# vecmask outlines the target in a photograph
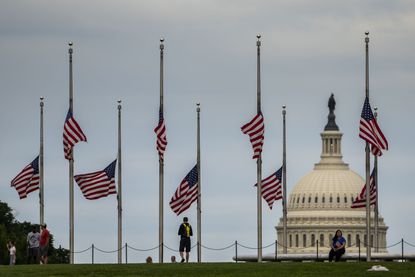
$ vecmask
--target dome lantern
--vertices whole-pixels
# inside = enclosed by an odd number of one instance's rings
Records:
[[[348,170],[348,165],[342,161],[341,143],[341,139],[343,134],[339,131],[339,128],[335,122],[335,116],[334,112],[336,103],[334,99],[334,94],[332,93],[329,99],[328,104],[329,109],[328,122],[325,127],[323,132],[321,134],[322,142],[322,146],[321,159],[319,163],[314,165],[316,170],[323,169],[341,169]]]

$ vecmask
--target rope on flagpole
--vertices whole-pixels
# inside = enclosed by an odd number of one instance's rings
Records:
[[[401,241],[398,241],[398,242],[392,245],[384,247],[386,248],[390,248],[395,246],[401,244]],[[380,246],[380,248],[381,248],[381,247]]]
[[[406,241],[404,241],[404,243],[412,247],[415,247],[415,245],[410,243]]]
[[[129,245],[127,245],[127,247],[133,250],[142,252],[151,251],[156,249],[160,247],[160,245],[155,246],[155,247],[147,249],[143,249],[135,248]]]
[[[150,248],[146,249],[135,248],[127,244],[122,247],[122,248],[110,251],[106,251],[101,249],[94,246],[94,249],[103,253],[114,253],[123,249],[128,248],[135,251],[143,252],[150,251],[158,249],[160,245]],[[201,244],[201,247],[208,250],[217,251],[221,251],[229,249],[235,246],[235,242],[229,245],[221,248],[217,248],[209,247]],[[309,248],[312,248],[316,247],[316,244],[311,244],[310,246],[304,247],[286,247],[288,248],[297,250],[301,250]],[[262,249],[268,248],[276,244],[284,248],[284,245],[277,241],[270,244],[262,247]],[[71,253],[78,254],[84,253],[92,249],[92,246],[91,246],[81,251],[75,251]],[[403,242],[399,241],[397,243],[384,247],[378,247],[382,249],[387,249],[398,245]],[[248,246],[238,243],[238,245],[244,248],[253,250],[257,250],[257,247],[252,247]],[[180,252],[177,250],[169,247],[165,244],[162,245],[169,250],[175,252]],[[404,241],[405,244],[415,248],[415,244],[409,243],[411,242]],[[375,247],[363,242],[363,247]],[[357,246],[359,244],[355,243],[356,244],[351,244],[348,248]],[[194,244],[191,248],[195,248],[198,244]]]
[[[201,246],[206,249],[208,250],[219,251],[225,250],[235,246],[235,243],[233,243],[228,246],[221,248],[213,248],[202,245]]]
[[[255,250],[259,248],[256,247],[251,247],[243,245],[239,243],[238,244],[238,245],[244,248],[249,249]],[[275,245],[275,242],[272,243],[266,246],[263,246],[262,249],[264,249],[272,246]]]
[[[238,243],[238,245],[244,248],[249,249],[255,250],[259,248],[256,247],[252,247],[246,246],[242,244]]]
[[[93,247],[91,246],[86,249],[81,251],[75,251],[71,253],[78,254],[83,253],[91,249]]]
[[[125,246],[122,247],[122,248],[111,251],[107,251],[100,249],[95,246],[94,245],[94,249],[95,249],[103,253],[114,253],[119,251],[125,248]]]
[[[165,244],[163,246],[169,250],[175,252],[180,252],[178,250],[174,249],[173,249],[169,247]]]

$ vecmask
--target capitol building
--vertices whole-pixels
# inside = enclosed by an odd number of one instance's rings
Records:
[[[364,246],[367,242],[366,231],[366,208],[351,209],[351,203],[361,191],[365,182],[363,178],[349,168],[349,165],[343,162],[341,143],[342,135],[336,123],[334,114],[335,102],[332,94],[329,101],[329,108],[328,122],[321,134],[322,144],[321,158],[312,171],[300,179],[287,198],[287,253],[316,253],[316,242],[321,252],[329,252],[332,237],[337,229],[341,229],[347,242],[346,246],[348,254],[358,252],[357,241],[361,240],[361,253],[366,251]],[[388,228],[385,224],[383,218],[379,214],[379,252],[386,252],[386,233]],[[283,222],[282,217],[276,227],[278,242],[283,242]],[[373,245],[374,221],[373,205],[372,208],[370,245]],[[279,247],[278,252],[282,253],[284,247]]]

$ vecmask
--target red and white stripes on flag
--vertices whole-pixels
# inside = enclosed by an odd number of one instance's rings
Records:
[[[371,175],[370,178],[370,205],[376,205],[377,188],[375,175],[375,171],[373,170]],[[361,192],[352,203],[351,208],[365,208],[366,206],[366,186],[365,184]]]
[[[371,146],[371,150],[374,156],[382,156],[382,150],[388,150],[388,143],[379,126],[378,126],[376,118],[374,117],[370,106],[368,97],[366,97],[362,111],[361,116],[359,128],[359,137],[368,142]]]
[[[111,194],[116,194],[115,179],[115,174],[116,160],[103,170],[91,173],[86,174],[82,174],[74,176],[74,178],[81,190],[85,198],[92,200],[98,199],[107,196]]]
[[[64,154],[66,159],[70,160],[72,157],[72,149],[75,144],[81,141],[87,141],[87,139],[85,135],[79,125],[74,118],[71,110],[69,110],[64,124],[63,138]]]
[[[178,215],[187,210],[191,205],[198,197],[198,170],[196,165],[186,176],[182,181],[176,190],[170,201],[170,206],[174,213]]]
[[[160,108],[159,115],[159,120],[158,124],[154,130],[155,134],[156,132],[157,139],[156,144],[156,148],[158,152],[160,159],[163,160],[164,158],[164,153],[166,149],[167,143],[166,130],[164,118],[163,113]]]
[[[18,193],[20,199],[26,198],[29,193],[39,189],[40,178],[39,171],[39,155],[17,175],[11,182],[11,187],[14,187]]]
[[[268,177],[262,180],[261,185],[261,192],[262,196],[264,199],[268,204],[270,209],[272,209],[273,203],[277,200],[282,199],[282,166],[281,168]],[[257,184],[254,185],[257,186]]]
[[[242,132],[245,134],[249,135],[252,146],[254,152],[253,159],[257,159],[259,158],[262,151],[263,142],[264,138],[264,119],[262,113],[258,113],[250,122],[241,127]]]

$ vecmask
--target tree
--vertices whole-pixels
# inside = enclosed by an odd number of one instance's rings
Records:
[[[9,207],[7,203],[0,201],[0,264],[9,264],[9,255],[6,244],[9,240],[15,241],[16,245],[17,257],[16,264],[25,264],[27,261],[27,241],[26,243],[27,234],[31,231],[33,227],[39,229],[39,225],[28,222],[18,222],[13,215],[13,210]],[[53,244],[53,235],[51,234],[49,249],[49,263],[69,263],[69,250],[62,248],[56,249]]]

